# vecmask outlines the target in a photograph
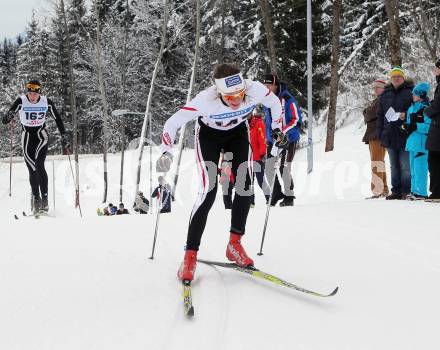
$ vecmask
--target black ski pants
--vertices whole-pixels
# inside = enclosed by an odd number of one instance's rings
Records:
[[[297,146],[297,142],[293,142],[289,144],[287,149],[282,150],[280,157],[280,174],[283,182],[284,188],[284,193],[283,193],[280,182],[278,178],[274,172],[273,165],[274,167],[275,157],[268,158],[266,162],[266,170],[268,177],[271,181],[275,181],[273,189],[272,200],[272,205],[276,204],[278,200],[284,199],[289,201],[293,201],[294,197],[294,184],[293,179],[291,173],[291,169],[292,163],[296,150]],[[270,154],[272,148],[272,144],[268,144],[268,154]]]
[[[252,192],[252,158],[251,147],[249,141],[249,129],[247,121],[240,124],[234,128],[229,130],[218,130],[209,127],[199,120],[196,125],[195,138],[195,144],[196,160],[199,176],[200,185],[198,195],[190,217],[186,247],[189,250],[198,250],[206,224],[209,212],[215,200],[217,189],[217,172],[220,154],[223,149],[225,153],[230,153],[227,159],[231,159],[231,169],[235,179],[235,193],[232,205],[230,232],[242,235],[245,233],[245,228],[250,206],[250,200]]]
[[[33,196],[37,198],[41,198],[41,196],[47,196],[48,192],[48,178],[44,164],[46,157],[48,145],[48,133],[44,127],[40,127],[36,128],[27,128],[22,130],[21,139],[24,159],[29,172],[29,180],[31,187]]]
[[[430,190],[432,194],[432,196],[436,198],[440,198],[440,152],[434,151],[429,151],[428,154],[428,164],[430,175]]]

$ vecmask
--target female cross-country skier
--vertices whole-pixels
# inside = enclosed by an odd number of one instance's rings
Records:
[[[241,239],[245,232],[246,222],[251,202],[252,188],[252,151],[249,139],[249,129],[248,118],[256,105],[261,103],[272,110],[273,121],[272,126],[274,137],[281,145],[285,140],[285,135],[280,131],[282,109],[279,99],[272,92],[259,82],[243,78],[239,68],[233,64],[224,63],[216,66],[214,70],[214,76],[215,84],[201,92],[166,121],[163,131],[161,148],[163,152],[156,165],[158,172],[167,172],[170,168],[172,161],[171,149],[174,142],[177,130],[187,122],[197,118],[195,133],[195,152],[200,184],[200,189],[190,217],[184,260],[178,271],[178,278],[184,281],[193,281],[197,259],[197,254],[209,212],[215,199],[217,188],[217,169],[221,151],[232,153],[232,171],[235,179],[236,193],[234,197],[231,214],[230,238],[226,250],[226,257],[240,266],[244,267],[253,265],[253,261],[246,253],[241,243]]]
[[[48,211],[48,177],[44,166],[48,145],[48,133],[46,129],[46,117],[49,115],[54,118],[59,131],[61,135],[64,147],[68,148],[68,141],[63,122],[52,101],[45,96],[41,95],[41,83],[37,80],[31,80],[26,85],[25,94],[20,96],[13,104],[7,113],[2,119],[2,124],[8,124],[18,113],[22,127],[21,140],[24,158],[29,171],[29,179],[32,191],[33,203],[34,212],[43,211]]]

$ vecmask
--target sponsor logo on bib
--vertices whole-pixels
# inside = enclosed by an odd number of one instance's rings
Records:
[[[26,112],[45,112],[47,111],[47,107],[23,107],[23,111]]]

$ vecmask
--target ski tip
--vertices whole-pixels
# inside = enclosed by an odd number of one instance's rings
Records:
[[[334,291],[327,296],[331,297],[329,296],[334,296],[336,293],[337,295],[337,293],[339,289],[339,287],[337,287],[333,290]]]
[[[186,315],[189,317],[193,317],[194,315],[194,308],[195,307],[191,306]]]

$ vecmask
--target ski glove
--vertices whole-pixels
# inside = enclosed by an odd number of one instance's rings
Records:
[[[160,172],[165,173],[169,171],[173,160],[173,156],[168,152],[164,152],[159,158],[156,163],[156,172]]]
[[[424,121],[423,113],[424,109],[422,109],[415,113],[411,113],[410,115],[410,119],[411,123],[423,123]]]
[[[61,135],[61,142],[64,149],[69,150],[71,146],[70,143],[69,135],[66,133],[62,134]]]
[[[406,123],[401,126],[402,130],[408,135],[409,135],[417,129],[417,127],[416,122],[411,122],[410,124],[406,124]]]
[[[5,125],[10,123],[10,122],[14,117],[15,116],[11,113],[10,113],[6,114],[6,115],[2,117],[2,124],[4,124]]]
[[[288,147],[288,140],[287,135],[286,135],[279,129],[274,129],[272,133],[273,140],[275,141],[275,144],[278,148],[285,149]]]

